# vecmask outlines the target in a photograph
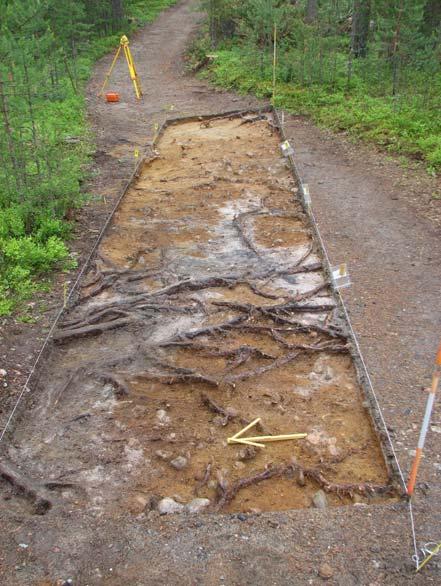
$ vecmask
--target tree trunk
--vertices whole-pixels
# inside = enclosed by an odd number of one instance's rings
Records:
[[[306,21],[310,23],[314,23],[317,19],[318,13],[318,0],[307,0],[306,11]]]
[[[112,0],[111,4],[112,10],[112,18],[113,22],[116,27],[122,23],[124,15],[123,4],[123,0]]]
[[[371,0],[354,0],[354,7],[352,21],[352,36],[351,45],[352,51],[355,57],[365,57],[367,53],[368,38],[370,22],[371,8]]]
[[[441,4],[440,0],[427,0],[424,10],[424,15],[422,28],[424,33],[428,35],[432,34],[435,31],[441,26]]]

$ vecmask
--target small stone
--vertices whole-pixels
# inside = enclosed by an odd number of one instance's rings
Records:
[[[256,457],[257,453],[257,450],[252,446],[248,446],[246,447],[241,449],[238,454],[238,459],[243,461],[250,460]]]
[[[4,369],[0,369],[0,379],[6,377],[7,373],[8,372]]]
[[[240,470],[245,468],[247,466],[241,461],[236,461],[234,464],[234,468]]]
[[[324,491],[320,489],[314,494],[312,498],[313,506],[316,508],[320,509],[324,509],[328,507],[327,499],[326,495]]]
[[[188,459],[183,456],[179,456],[170,461],[170,465],[177,470],[182,470],[187,467],[188,463]]]
[[[303,470],[298,470],[296,481],[297,483],[300,487],[304,487],[306,483]]]
[[[323,377],[325,381],[329,381],[333,379],[334,377],[334,373],[333,369],[329,366],[326,366],[324,369],[323,373]]]
[[[229,418],[234,418],[238,416],[238,411],[232,407],[227,407],[225,410],[226,413]]]
[[[186,511],[190,513],[199,513],[203,511],[205,509],[211,505],[210,500],[206,498],[196,498],[186,505]]]
[[[173,498],[166,497],[161,500],[158,504],[158,511],[160,515],[172,514],[179,513],[183,512],[185,506],[177,502]]]
[[[146,508],[149,502],[149,498],[144,495],[139,494],[131,497],[128,502],[128,508],[131,513],[136,514],[141,514]]]
[[[166,452],[162,450],[157,450],[156,452],[155,450],[155,455],[157,458],[161,460],[166,461],[170,458],[170,455]]]
[[[157,411],[156,416],[156,417],[158,421],[161,425],[167,425],[169,424],[171,420],[166,411],[162,409],[161,409]]]
[[[156,510],[161,499],[159,496],[152,494],[154,495],[150,495],[146,506],[146,510]]]
[[[320,577],[326,580],[331,578],[334,574],[334,571],[331,566],[327,563],[323,563],[320,567],[319,569],[319,573]]]
[[[228,423],[228,419],[225,417],[218,415],[216,415],[213,419],[213,423],[218,426],[222,427],[226,425]]]

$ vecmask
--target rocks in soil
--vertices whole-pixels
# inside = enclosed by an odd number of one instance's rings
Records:
[[[165,410],[161,409],[157,411],[156,416],[157,420],[160,425],[165,426],[170,424],[171,419]]]
[[[256,457],[257,453],[257,450],[252,446],[248,446],[246,447],[241,449],[238,453],[238,460],[245,461],[250,460]]]
[[[312,381],[315,386],[325,385],[330,383],[336,376],[334,371],[326,362],[326,357],[320,356],[315,362],[313,367],[313,371],[309,374],[308,378]]]
[[[305,439],[306,443],[316,454],[321,456],[325,454],[322,453],[328,451],[331,456],[338,456],[340,452],[336,445],[337,439],[334,437],[330,437],[325,431],[316,428],[309,432],[307,438]]]
[[[155,451],[155,456],[159,459],[163,461],[167,461],[170,457],[170,455],[166,452],[162,450],[159,450]]]
[[[203,511],[209,507],[211,503],[209,499],[205,498],[196,498],[186,505],[185,510],[190,513],[199,513]]]
[[[167,497],[160,500],[157,504],[157,509],[160,515],[175,514],[186,512],[193,514],[201,513],[209,507],[212,501],[206,498],[196,498],[185,505],[170,497]]]
[[[320,489],[313,495],[312,499],[312,503],[315,508],[321,509],[325,509],[329,506],[328,505],[327,497],[324,491]]]
[[[241,461],[236,461],[234,464],[235,469],[240,470],[245,468],[246,467],[244,463]]]
[[[299,469],[297,473],[296,481],[299,487],[304,487],[306,483],[304,474],[303,470]]]
[[[326,580],[331,578],[334,574],[334,570],[333,569],[329,564],[325,562],[320,566],[319,571],[319,576],[322,578]]]
[[[167,497],[159,501],[157,509],[160,515],[173,514],[179,513],[183,512],[185,508],[183,504],[176,502],[173,498]]]
[[[186,468],[188,464],[188,459],[183,456],[179,456],[170,461],[170,465],[177,470],[182,470]]]
[[[134,514],[139,514],[143,512],[146,508],[150,508],[147,506],[149,503],[149,499],[146,495],[138,494],[133,496],[129,499],[128,506],[129,511]]]

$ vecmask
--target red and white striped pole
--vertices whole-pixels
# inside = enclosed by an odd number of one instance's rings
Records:
[[[441,345],[440,343],[435,361],[435,366],[432,378],[432,383],[428,398],[424,417],[421,429],[417,448],[415,456],[409,477],[407,488],[407,495],[412,496],[415,487],[417,475],[423,452],[426,437],[429,426],[436,395],[440,380],[441,368]]]

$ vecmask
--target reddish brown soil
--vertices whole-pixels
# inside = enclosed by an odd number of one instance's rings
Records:
[[[255,514],[157,517],[157,513],[139,513],[144,501],[133,499],[128,515],[125,487],[139,456],[138,445],[127,445],[123,419],[107,412],[124,406],[124,399],[114,399],[110,384],[108,398],[98,395],[95,378],[88,378],[63,395],[61,405],[49,408],[50,417],[57,425],[54,438],[37,424],[46,420],[44,392],[60,389],[58,380],[54,381],[42,370],[39,386],[33,384],[34,408],[22,417],[15,436],[7,436],[7,458],[23,464],[22,473],[33,471],[34,481],[48,482],[64,471],[77,474],[78,482],[58,480],[49,494],[56,504],[45,516],[33,515],[33,507],[3,485],[0,581],[6,584],[52,584],[71,577],[76,584],[319,584],[324,562],[331,566],[331,584],[439,584],[440,568],[436,559],[416,578],[410,560],[412,552],[407,510],[402,502],[365,506],[329,507],[325,512],[312,509]],[[287,129],[297,149],[296,160],[311,188],[313,201],[334,261],[349,260],[354,283],[346,297],[404,468],[408,467],[426,397],[418,390],[428,382],[439,329],[439,233],[427,218],[436,219],[433,181],[416,172],[403,173],[398,166],[379,155],[355,148],[301,120],[290,119]],[[167,12],[133,39],[133,49],[146,94],[142,104],[134,101],[127,73],[122,67],[116,71],[114,88],[126,93],[121,104],[110,106],[94,97],[111,58],[101,61],[89,89],[90,111],[97,138],[97,176],[90,188],[98,198],[78,218],[78,250],[86,254],[114,200],[134,167],[133,150],[152,138],[157,124],[169,115],[200,114],[247,107],[255,101],[212,90],[204,84],[182,74],[181,54],[200,17],[186,1]],[[416,503],[418,544],[439,539],[440,502],[438,438],[439,414],[436,409],[422,469]],[[12,398],[18,391],[52,315],[50,309],[37,325],[2,323],[2,354]],[[107,481],[115,503],[122,502],[119,517],[103,516],[103,503],[98,497],[88,515],[78,513],[91,504],[82,484],[95,490]],[[106,359],[108,348],[85,339],[76,352],[59,357],[59,368],[90,357]],[[272,235],[273,225],[262,226],[263,236],[255,244],[277,250],[297,244],[286,231]],[[136,271],[161,261],[154,250],[146,250],[139,258],[113,257]],[[112,357],[119,342],[120,356],[130,353],[136,330],[118,330],[112,336]],[[247,299],[251,304],[259,301],[245,286],[222,292],[226,300]],[[102,426],[91,423],[81,401],[94,397]],[[57,468],[57,445],[71,442],[73,448]],[[195,246],[186,257],[203,260],[205,252]],[[51,302],[56,307],[62,297],[63,276]],[[206,240],[208,227],[204,226],[196,236]],[[120,465],[116,467],[115,446],[119,446]],[[4,402],[3,422],[12,403]],[[284,431],[278,419],[272,432]],[[189,239],[185,235],[175,243],[180,246]],[[149,288],[159,284],[145,281]],[[137,409],[143,422],[142,407]]]

